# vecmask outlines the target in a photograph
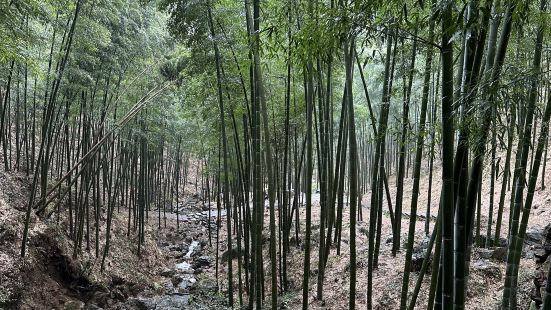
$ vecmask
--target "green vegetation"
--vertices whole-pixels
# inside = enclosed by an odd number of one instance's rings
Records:
[[[190,173],[201,179],[202,203],[217,204],[216,234],[211,234],[210,207],[208,219],[209,246],[216,248],[217,287],[232,308],[279,308],[288,298],[280,296],[302,290],[302,309],[325,300],[329,257],[348,258],[348,304],[340,307],[354,309],[365,303],[368,309],[378,308],[374,287],[384,245],[386,217],[391,219],[392,259],[403,254],[400,298],[392,302],[394,308],[465,309],[473,248],[500,245],[500,237],[507,235],[507,265],[500,305],[502,309],[526,308],[519,304],[518,273],[535,191],[544,189],[551,104],[549,7],[547,1],[461,1],[263,0],[47,0],[0,1],[0,161],[4,171],[24,173],[30,185],[20,246],[21,260],[25,260],[30,247],[29,234],[36,221],[54,221],[72,242],[75,260],[86,250],[101,260],[101,271],[110,272],[104,262],[110,253],[113,216],[126,216],[128,242],[136,244],[136,255],[142,256],[147,224],[162,230],[170,213],[175,213],[178,232],[187,228],[180,224],[184,192]],[[420,195],[428,195],[423,233],[431,238],[412,297],[410,276],[421,210]],[[417,301],[433,246],[433,271],[426,305]],[[366,223],[366,256],[359,252],[357,226]],[[228,250],[228,265],[219,259],[220,246]],[[551,286],[547,283],[545,305],[551,305]],[[433,169],[441,172],[441,180],[433,186]],[[365,283],[359,281],[360,268],[367,268]],[[425,173],[429,176],[428,192],[422,188]],[[300,255],[300,267],[290,256]],[[405,218],[403,205],[411,205]],[[439,186],[440,198],[432,192]]]

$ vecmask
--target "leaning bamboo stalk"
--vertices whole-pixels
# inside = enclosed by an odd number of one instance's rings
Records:
[[[83,163],[95,154],[105,142],[115,135],[117,131],[121,128],[139,112],[147,103],[158,95],[168,87],[170,83],[162,84],[157,86],[151,90],[136,103],[130,110],[104,137],[91,147],[91,149],[76,163],[72,167],[46,194],[45,198],[38,201],[33,205],[33,209],[40,207],[36,212],[37,213],[43,212],[47,205],[53,201],[56,196],[52,196],[43,203],[43,201],[53,193],[66,179],[70,177],[75,170]],[[70,189],[82,171],[79,171],[68,187]],[[67,189],[63,194],[59,196],[61,200],[66,195]]]

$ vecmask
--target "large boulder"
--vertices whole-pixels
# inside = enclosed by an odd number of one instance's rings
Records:
[[[189,297],[187,294],[179,295],[173,294],[175,295],[170,295],[158,296],[149,298],[141,297],[133,298],[129,298],[125,304],[124,310],[125,309],[152,310],[156,309],[173,310],[184,309],[189,301]]]
[[[548,224],[544,230],[543,236],[542,243],[544,249],[548,254],[551,253],[551,223],[549,224]]]
[[[471,266],[474,271],[474,272],[478,273],[487,278],[491,278],[500,279],[502,278],[502,272],[500,268],[497,264],[490,262],[486,260],[477,260],[472,263]]]
[[[481,248],[477,250],[477,252],[480,258],[487,259],[500,262],[505,262],[507,258],[507,248],[505,247],[493,247],[491,248]]]
[[[528,229],[527,230],[525,236],[525,243],[529,244],[530,245],[540,245],[542,241],[544,234],[544,228],[538,227],[532,227]]]
[[[211,264],[211,260],[209,256],[201,256],[197,258],[196,258],[193,263],[192,266],[194,269],[197,269],[205,267],[209,267]]]
[[[421,240],[420,244],[413,249],[412,260],[410,267],[411,272],[418,272],[421,270],[426,254],[430,240],[429,236]],[[432,261],[432,255],[429,255],[429,259],[428,263],[429,271]]]

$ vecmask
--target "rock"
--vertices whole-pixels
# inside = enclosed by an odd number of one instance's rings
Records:
[[[165,279],[165,281],[163,281],[163,291],[166,293],[170,293],[174,290],[174,286],[171,279]]]
[[[496,261],[505,262],[507,258],[507,248],[505,247],[495,247],[491,248],[481,248],[477,250],[478,253],[480,258],[486,259],[490,259]]]
[[[410,271],[413,272],[420,272],[421,270],[424,259],[425,254],[421,252],[417,252],[412,254],[412,260],[410,266]],[[432,259],[432,255],[429,259],[429,265]]]
[[[386,239],[386,244],[391,244],[393,241],[393,237],[391,236]]]
[[[535,258],[535,254],[534,252],[536,249],[536,247],[532,245],[532,246],[525,244],[523,247],[521,254],[521,257],[527,259],[533,259]]]
[[[84,309],[85,305],[84,302],[78,300],[74,301],[75,300],[70,300],[65,303],[63,307],[64,307],[65,310],[77,310]]]
[[[189,263],[185,261],[182,262],[177,264],[176,265],[176,269],[177,267],[178,271],[185,273],[193,273],[193,269]]]
[[[551,223],[549,224],[548,224],[544,230],[543,237],[544,237],[542,241],[544,248],[547,252],[551,252]]]
[[[493,252],[491,256],[491,259],[502,262],[504,262],[507,260],[507,256],[508,252],[507,247],[495,247],[497,248],[493,248]]]
[[[128,309],[147,310],[162,309],[166,308],[160,308],[159,306],[163,298],[172,298],[179,295],[168,295],[160,298],[159,297],[155,298],[151,298],[139,297],[135,298],[133,297],[128,299],[122,309]],[[182,307],[178,308],[169,308],[172,309],[181,309]],[[186,302],[187,305],[187,299]]]
[[[526,232],[525,239],[525,243],[532,245],[539,244],[541,244],[544,234],[544,230],[543,228],[535,227],[531,227],[533,228],[529,228]]]
[[[419,249],[427,250],[430,242],[430,237],[428,236],[424,236],[419,245]]]
[[[161,276],[166,277],[172,277],[175,273],[176,271],[173,269],[168,268],[164,268],[162,272],[161,273],[160,272]]]
[[[537,306],[536,309],[540,309],[541,304],[543,303],[542,292],[542,288],[545,288],[546,284],[546,277],[543,271],[542,270],[538,270],[533,281],[534,285],[530,291],[530,295],[529,293],[531,299],[535,304]]]
[[[540,264],[544,263],[551,254],[551,251],[549,252],[542,248],[534,251],[534,255],[536,259],[536,263]]]
[[[411,272],[418,272],[420,271],[430,242],[430,238],[426,236],[425,236],[418,245],[414,247],[412,257],[412,262],[410,268]],[[429,258],[429,268],[432,261],[432,255],[430,255]]]
[[[492,250],[491,249],[481,248],[482,249],[478,249],[478,251],[477,251],[480,258],[486,259],[490,259],[492,254]]]
[[[500,270],[499,265],[483,260],[477,260],[471,264],[471,266],[474,271],[479,273],[486,277],[491,278],[501,279],[502,275],[501,268]]]
[[[164,296],[157,301],[155,310],[156,309],[173,310],[179,310],[185,308],[184,306],[188,304],[189,300],[189,296],[186,294],[183,295],[172,295]]]
[[[193,263],[192,266],[195,270],[196,269],[203,267],[208,267],[211,265],[211,261],[210,257],[206,256],[201,256],[197,258],[196,258]]]
[[[189,292],[189,288],[188,281],[181,281],[183,282],[179,283],[176,289],[177,289],[177,293],[182,294]]]

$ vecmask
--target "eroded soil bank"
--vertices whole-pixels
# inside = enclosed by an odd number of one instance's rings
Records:
[[[22,226],[27,196],[28,178],[15,174],[1,174],[0,185],[3,189],[0,193],[0,272],[0,309],[214,309],[223,307],[225,300],[214,277],[216,273],[215,253],[209,245],[208,221],[210,208],[202,204],[199,196],[190,192],[182,199],[178,211],[179,225],[176,224],[176,212],[162,214],[159,221],[158,210],[152,208],[149,212],[145,230],[146,238],[138,256],[136,234],[132,226],[128,235],[128,209],[116,210],[113,221],[110,252],[105,261],[105,270],[101,271],[102,245],[96,252],[95,241],[92,237],[83,246],[83,252],[73,259],[73,244],[63,226],[67,228],[67,219],[63,216],[46,219],[32,218],[28,252],[24,260],[20,258]],[[216,210],[211,210],[211,237],[215,238]],[[106,227],[100,226],[100,245],[104,244]],[[106,211],[102,210],[100,222],[105,223]]]

